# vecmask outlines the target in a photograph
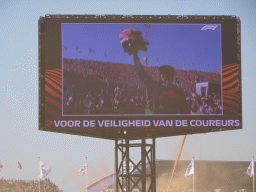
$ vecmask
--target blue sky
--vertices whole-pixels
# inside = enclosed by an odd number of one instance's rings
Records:
[[[214,30],[201,30],[206,24],[201,24],[151,24],[148,31],[148,42],[150,43],[148,46],[148,66],[163,65],[169,64],[179,69],[191,70],[212,71],[221,70],[221,28],[219,24]],[[144,39],[146,39],[146,29],[144,24],[78,24],[62,24],[62,43],[68,49],[63,52],[63,57],[77,59],[90,59],[104,61],[117,62],[133,64],[133,60],[127,58],[128,54],[124,52],[119,40],[119,34],[126,29],[132,29],[141,31]],[[146,54],[146,53],[140,50],[139,54],[142,61]],[[89,51],[91,48],[95,53],[90,55]],[[75,50],[77,46],[81,51],[80,53]],[[106,53],[106,58],[104,58],[104,53]]]
[[[250,161],[253,155],[256,156],[256,131],[255,127],[256,121],[256,104],[255,100],[256,90],[254,84],[256,80],[255,72],[256,68],[256,39],[255,34],[256,22],[256,1],[252,0],[163,0],[140,1],[130,0],[109,1],[105,0],[84,1],[80,0],[71,1],[61,0],[43,1],[35,0],[0,0],[0,7],[0,122],[1,126],[0,143],[0,161],[4,167],[0,173],[0,177],[6,178],[27,179],[36,180],[39,174],[38,167],[38,156],[53,169],[49,177],[57,186],[66,191],[84,191],[85,183],[85,177],[77,177],[77,171],[83,165],[85,157],[88,156],[89,170],[88,184],[113,171],[113,150],[114,142],[108,140],[38,131],[38,18],[47,14],[127,14],[163,15],[167,14],[180,15],[235,15],[241,17],[242,78],[243,130],[229,131],[214,133],[191,135],[187,137],[182,154],[180,159],[189,160],[194,156],[196,160]],[[181,139],[181,136],[156,139],[156,159],[175,159]],[[20,171],[17,167],[18,159],[24,168]],[[139,158],[134,152],[135,163]],[[240,173],[245,174],[246,170]]]

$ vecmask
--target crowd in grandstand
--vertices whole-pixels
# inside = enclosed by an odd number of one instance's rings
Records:
[[[190,96],[186,98],[188,99],[187,100],[190,110],[191,108],[191,113],[210,114],[222,114],[222,106],[221,99],[218,97],[217,97],[215,93],[211,94],[207,97],[202,97],[196,94],[191,92]]]
[[[38,180],[23,180],[9,179],[5,179],[1,178],[0,181],[0,192],[3,191],[8,191],[13,192],[11,191],[20,192],[32,192],[39,191],[39,185]],[[63,192],[65,191],[61,190],[53,183],[47,178],[45,179],[40,181],[40,189],[41,191],[54,192]]]
[[[68,59],[63,58],[64,89],[65,92],[68,88],[66,102],[64,100],[64,113],[72,115],[105,114],[145,114],[145,109],[152,110],[152,100],[146,93],[146,87],[136,73],[133,65],[129,64],[125,64],[90,60],[86,60]],[[196,83],[208,81],[215,83],[221,83],[221,75],[218,73],[189,70],[177,70],[176,68],[173,83],[186,92],[188,108],[191,113],[214,114],[222,114],[222,109],[221,98],[213,94],[206,96],[208,97],[196,95]],[[149,73],[154,80],[159,80],[160,77],[159,72],[156,66],[152,67],[146,67],[147,72]],[[73,87],[73,89],[69,88],[66,87]]]

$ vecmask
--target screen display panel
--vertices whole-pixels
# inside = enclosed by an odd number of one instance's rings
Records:
[[[133,139],[189,134],[242,128],[241,93],[241,71],[239,39],[239,19],[233,16],[204,18],[198,19],[192,16],[175,17],[156,17],[145,16],[140,18],[135,16],[111,16],[117,19],[102,16],[88,17],[48,16],[39,20],[39,32],[40,74],[40,91],[39,95],[40,123],[39,129],[49,131],[111,139],[126,137]]]

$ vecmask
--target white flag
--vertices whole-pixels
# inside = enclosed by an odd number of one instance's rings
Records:
[[[86,160],[85,164],[79,171],[79,176],[82,175],[87,175],[87,171],[88,167],[87,160]]]
[[[194,158],[193,158],[186,170],[185,176],[187,179],[189,175],[194,174]]]
[[[21,171],[22,167],[19,161],[18,162],[18,167]]]
[[[131,173],[134,167],[133,163],[129,162],[129,172]]]
[[[253,158],[247,170],[246,174],[250,176],[251,178],[254,174],[254,158]]]
[[[125,175],[126,173],[126,162],[123,166],[123,173],[121,174]]]
[[[133,171],[134,166],[131,162],[130,160],[129,165],[129,173],[131,173],[132,169]],[[123,171],[124,176],[126,173],[126,162],[124,162]]]
[[[39,163],[40,175],[38,176],[42,179],[43,179],[51,172],[51,168],[44,163],[40,160]]]

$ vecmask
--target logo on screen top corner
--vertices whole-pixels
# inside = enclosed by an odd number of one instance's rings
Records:
[[[215,30],[218,26],[219,25],[206,25],[200,30]]]
[[[51,120],[46,120],[45,122],[45,126],[49,127],[49,126],[53,124],[53,121]]]

